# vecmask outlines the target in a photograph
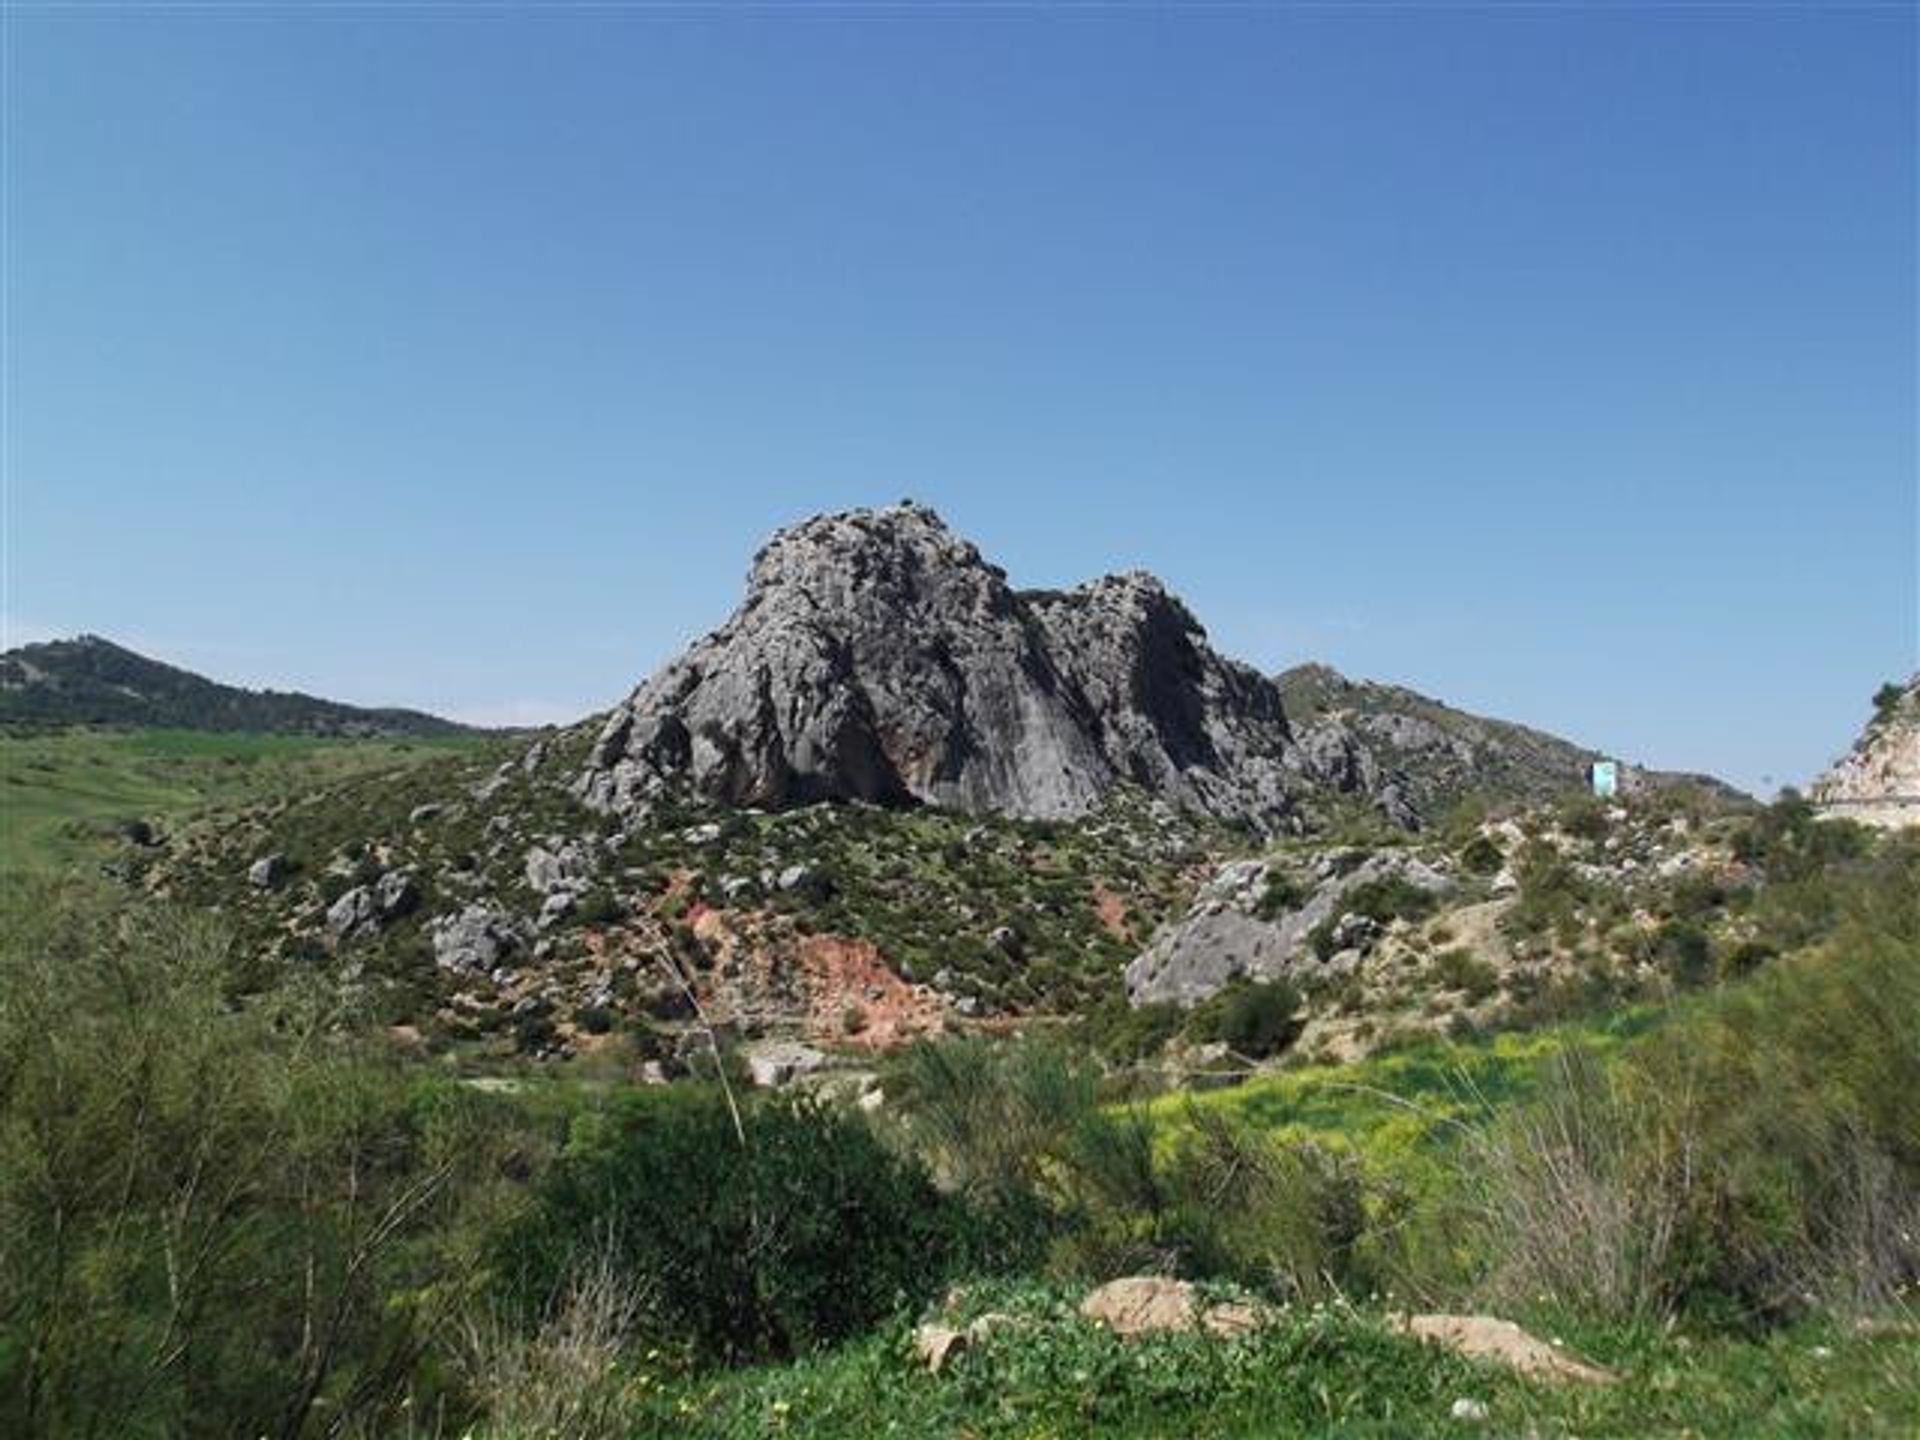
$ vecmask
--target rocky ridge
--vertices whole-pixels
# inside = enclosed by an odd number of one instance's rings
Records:
[[[1875,714],[1854,746],[1813,783],[1807,796],[1823,813],[1885,828],[1920,824],[1920,673],[1903,685],[1886,685],[1876,698]]]
[[[743,603],[729,620],[639,686],[607,719],[575,788],[592,809],[639,818],[663,796],[689,792],[716,804],[783,809],[827,799],[938,806],[971,814],[1069,820],[1090,814],[1118,787],[1134,786],[1187,810],[1272,833],[1302,827],[1303,807],[1318,797],[1351,797],[1413,827],[1472,789],[1532,798],[1576,786],[1592,753],[1535,732],[1461,714],[1406,692],[1355,685],[1320,667],[1273,679],[1217,653],[1187,607],[1153,576],[1131,571],[1060,591],[1021,591],[929,509],[912,503],[817,517],[779,532],[754,558]]]

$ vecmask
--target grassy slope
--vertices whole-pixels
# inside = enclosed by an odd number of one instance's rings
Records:
[[[782,1366],[687,1381],[641,1373],[629,1379],[634,1436],[788,1436],[822,1440],[859,1440],[882,1435],[983,1440],[1081,1436],[1134,1440],[1177,1435],[1192,1440],[1277,1440],[1281,1437],[1527,1435],[1649,1440],[1653,1437],[1911,1436],[1920,1428],[1920,1340],[1913,1335],[1872,1337],[1815,1325],[1759,1339],[1686,1341],[1645,1331],[1588,1332],[1566,1337],[1622,1376],[1619,1384],[1602,1387],[1538,1385],[1387,1334],[1376,1317],[1350,1312],[1293,1312],[1265,1333],[1237,1344],[1176,1335],[1127,1345],[1055,1308],[1045,1327],[1011,1331],[960,1357],[951,1373],[932,1378],[911,1358],[904,1326],[832,1353]],[[1450,1412],[1460,1398],[1486,1406],[1485,1421],[1458,1422]]]
[[[1533,1092],[1544,1062],[1563,1048],[1577,1047],[1603,1056],[1660,1021],[1660,1011],[1638,1007],[1580,1022],[1528,1031],[1510,1031],[1470,1040],[1431,1040],[1344,1064],[1309,1065],[1258,1076],[1225,1090],[1170,1093],[1151,1102],[1148,1109],[1167,1137],[1176,1136],[1190,1108],[1214,1110],[1285,1140],[1304,1140],[1355,1154],[1368,1167],[1406,1182],[1431,1175],[1456,1127]]]
[[[143,818],[166,827],[187,824],[209,808],[254,803],[293,794],[364,771],[399,767],[482,743],[481,737],[357,740],[296,736],[162,730],[140,731],[79,729],[28,735],[0,734],[0,873],[56,870],[106,858],[115,849],[114,827],[123,820]]]

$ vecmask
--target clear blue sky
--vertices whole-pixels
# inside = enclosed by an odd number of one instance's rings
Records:
[[[1273,669],[1310,656],[1663,765],[1710,769],[1749,785],[1804,779],[1850,739],[1877,684],[1916,666],[1915,19],[1910,8],[1643,8],[666,10],[283,7],[10,10],[7,19],[7,639],[92,629],[224,678],[488,718],[569,718],[605,704],[729,609],[764,533],[804,513],[912,496],[932,503],[1028,585],[1150,567],[1186,596],[1222,649]]]

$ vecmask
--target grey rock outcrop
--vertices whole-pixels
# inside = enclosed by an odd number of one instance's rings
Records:
[[[1876,713],[1852,749],[1827,770],[1809,787],[1808,798],[1826,814],[1886,828],[1920,825],[1920,674],[1916,674],[1903,687],[1887,686],[1876,699]]]
[[[1274,827],[1289,811],[1288,727],[1274,682],[1216,654],[1187,610],[1150,577],[1129,574],[1062,592],[1022,593],[924,506],[907,505],[816,518],[778,533],[754,560],[745,601],[730,620],[640,686],[605,725],[576,789],[594,807],[628,814],[677,784],[719,803],[780,809],[825,799],[856,799],[888,805],[928,803],[969,812],[1052,818],[1084,816],[1118,783],[1133,782],[1208,813]]]
[[[374,897],[380,921],[386,923],[400,918],[412,912],[419,903],[420,893],[412,873],[402,870],[394,870],[382,874],[374,886]]]
[[[1186,914],[1160,928],[1146,949],[1127,966],[1125,979],[1130,1003],[1197,1005],[1240,977],[1258,981],[1297,977],[1317,968],[1339,967],[1342,956],[1370,939],[1373,923],[1364,916],[1347,916],[1342,907],[1349,892],[1369,882],[1396,878],[1435,894],[1451,888],[1449,877],[1418,859],[1387,850],[1364,857],[1336,852],[1322,857],[1310,890],[1297,905],[1262,915],[1272,861],[1244,860],[1221,866],[1202,887]],[[1332,924],[1337,948],[1331,960],[1321,961],[1307,941],[1321,924]]]
[[[288,873],[288,863],[285,854],[276,852],[261,857],[249,865],[246,878],[249,884],[258,889],[270,889]]]
[[[552,841],[529,848],[524,865],[524,875],[529,888],[542,895],[563,891],[576,893],[587,888],[595,868],[594,858],[588,847],[577,841]]]
[[[379,905],[372,888],[366,885],[359,885],[346,890],[326,910],[326,924],[329,931],[336,939],[344,940],[377,924],[379,917]]]
[[[529,941],[523,926],[506,913],[489,906],[476,904],[428,923],[427,931],[438,966],[461,973],[489,974],[515,962]]]

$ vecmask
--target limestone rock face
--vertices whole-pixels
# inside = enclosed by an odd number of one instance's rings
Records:
[[[1368,883],[1394,879],[1436,895],[1453,888],[1450,878],[1418,859],[1388,851],[1369,855],[1333,853],[1322,856],[1316,873],[1294,884],[1307,887],[1297,903],[1265,911],[1271,861],[1243,860],[1222,865],[1204,884],[1186,914],[1164,925],[1125,971],[1131,1004],[1172,1003],[1191,1008],[1242,977],[1252,980],[1298,979],[1316,969],[1337,970],[1355,957],[1348,945],[1362,941],[1362,916],[1345,916],[1342,903],[1349,893]],[[1313,931],[1324,923],[1333,923],[1338,951],[1327,960],[1319,959],[1307,942]]]
[[[855,799],[888,805],[927,803],[974,813],[1062,819],[1085,815],[1116,784],[1129,780],[1192,808],[1272,828],[1289,809],[1288,725],[1273,682],[1216,654],[1187,609],[1147,575],[1112,577],[1064,593],[1022,594],[930,510],[910,504],[816,518],[782,531],[755,557],[744,603],[729,621],[642,684],[609,719],[578,782],[579,794],[595,807],[630,814],[676,783],[727,805],[784,808],[825,799]]]
[[[1920,824],[1920,673],[1901,687],[1889,687],[1876,699],[1876,713],[1853,748],[1810,786],[1807,797],[1825,813],[1888,828]]]

